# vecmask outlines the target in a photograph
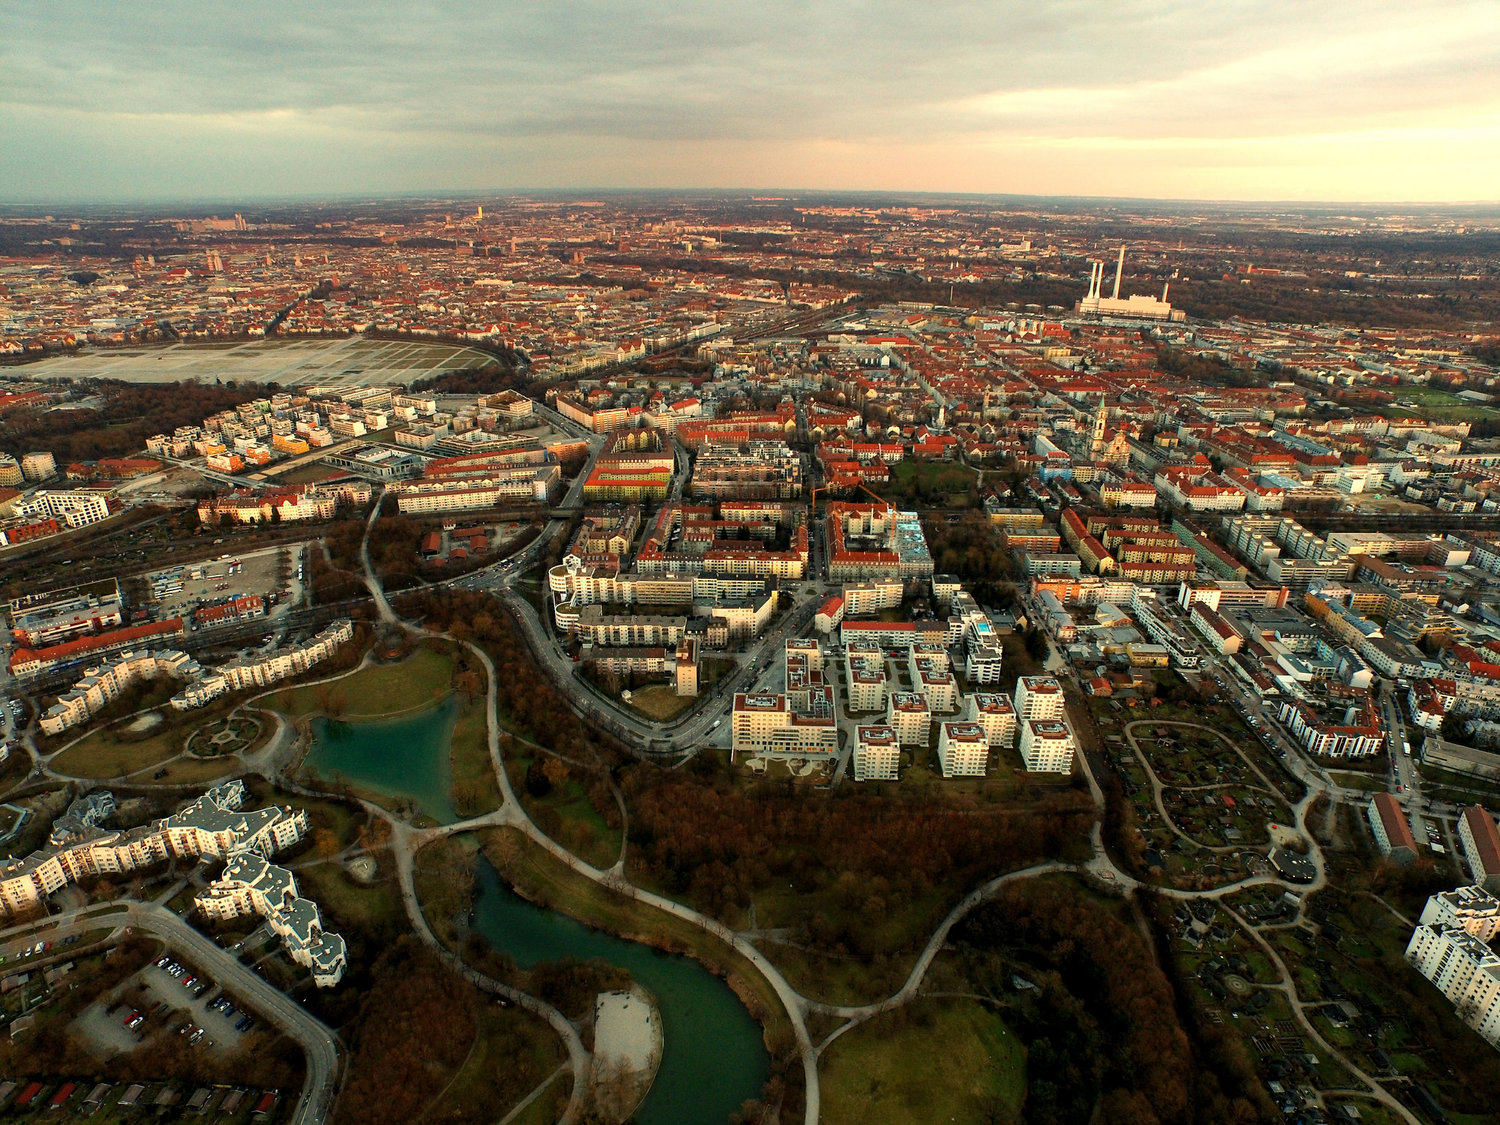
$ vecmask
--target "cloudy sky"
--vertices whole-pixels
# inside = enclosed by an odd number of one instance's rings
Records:
[[[725,187],[945,191],[1231,199],[1468,201],[1500,199],[1500,4],[1318,0],[993,0],[978,3],[871,0],[412,2],[97,3],[0,3],[0,199],[13,201],[172,200],[533,188]]]

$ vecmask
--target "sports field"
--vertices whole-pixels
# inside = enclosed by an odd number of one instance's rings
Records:
[[[12,370],[16,374],[34,378],[108,378],[137,383],[162,383],[189,380],[277,383],[283,386],[345,388],[374,385],[407,385],[420,378],[442,371],[458,370],[490,362],[493,358],[475,349],[438,343],[372,340],[356,337],[343,339],[269,339],[228,344],[184,344],[85,351],[76,355],[52,357]]]

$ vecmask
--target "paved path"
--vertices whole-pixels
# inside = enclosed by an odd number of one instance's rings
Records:
[[[474,656],[484,664],[490,686],[487,696],[489,746],[494,770],[502,792],[502,810],[493,816],[506,817],[534,843],[541,846],[575,872],[634,900],[650,905],[689,922],[730,945],[756,967],[775,990],[789,1017],[803,1062],[805,1087],[805,1125],[817,1125],[820,1111],[816,1053],[811,1042],[805,1021],[806,1001],[757,947],[722,923],[680,903],[633,886],[617,868],[607,872],[594,868],[543,833],[527,816],[512,787],[500,752],[497,694],[495,687],[496,669],[488,654],[473,644],[464,642]],[[575,1082],[575,1094],[581,1083]]]
[[[386,624],[399,624],[400,620],[392,609],[380,582],[373,569],[369,554],[369,542],[374,527],[380,516],[385,493],[381,492],[374,497],[370,514],[361,544],[361,561],[364,572],[365,582],[374,600],[380,620]]]

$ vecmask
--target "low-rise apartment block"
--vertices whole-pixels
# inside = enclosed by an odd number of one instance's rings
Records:
[[[793,710],[786,695],[765,693],[736,693],[732,714],[733,753],[780,758],[803,757],[830,757],[838,751],[838,735],[831,692],[825,689],[812,700],[810,710],[803,715]]]
[[[1383,856],[1403,865],[1413,862],[1417,856],[1417,845],[1411,830],[1406,814],[1394,796],[1386,792],[1375,793],[1367,807],[1367,816],[1376,842]]]
[[[237,779],[212,789],[169,817],[123,832],[94,828],[84,839],[71,842],[59,849],[38,851],[0,867],[0,906],[13,915],[38,909],[48,895],[85,877],[128,872],[176,857],[227,859],[248,852],[270,855],[295,843],[309,830],[305,811],[273,806],[257,810],[244,810],[245,784]]]
[[[891,692],[888,698],[887,725],[894,729],[902,746],[928,746],[932,714],[925,697],[919,693],[909,692]]]
[[[852,763],[855,781],[878,780],[897,780],[901,746],[895,731],[888,725],[869,725],[857,727]]]
[[[949,721],[941,723],[938,741],[938,755],[942,776],[948,778],[959,776],[985,776],[990,744],[984,728],[977,723],[962,721]]]
[[[904,584],[897,580],[872,580],[864,582],[845,583],[842,588],[845,617],[860,617],[871,616],[885,609],[899,608],[904,598]]]
[[[310,970],[316,987],[333,987],[339,983],[347,964],[347,945],[340,934],[325,931],[316,904],[300,894],[292,871],[270,863],[263,856],[251,852],[234,855],[218,878],[194,899],[196,907],[208,918],[226,920],[252,913],[259,915],[282,941],[292,961]]]
[[[1076,745],[1070,725],[1065,720],[1030,719],[1021,721],[1020,751],[1025,769],[1030,772],[1071,773]]]

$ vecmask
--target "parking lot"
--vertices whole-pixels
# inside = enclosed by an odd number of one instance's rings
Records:
[[[200,1049],[230,1052],[237,1050],[243,1036],[254,1029],[255,1022],[248,1012],[237,1009],[232,997],[222,996],[213,981],[196,973],[193,968],[166,957],[148,966],[87,1009],[78,1021],[78,1030],[106,1052],[131,1052],[149,1037],[164,1033],[181,1034]]]

